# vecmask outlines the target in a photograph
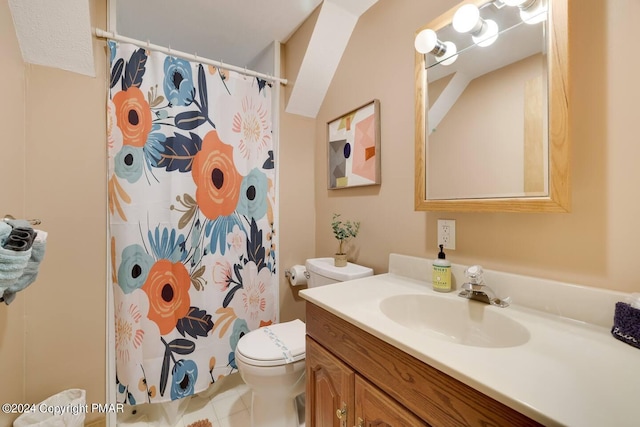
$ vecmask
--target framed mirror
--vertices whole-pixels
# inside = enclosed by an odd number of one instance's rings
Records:
[[[466,0],[416,31],[415,78],[415,210],[423,211],[568,212],[570,208],[570,158],[568,76],[568,0]]]

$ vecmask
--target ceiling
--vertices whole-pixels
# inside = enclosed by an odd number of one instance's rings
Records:
[[[89,2],[81,0],[58,0],[54,1],[28,0],[9,0],[8,4],[11,12],[13,23],[23,59],[27,63],[37,64],[74,72],[94,77],[96,75],[92,49],[91,28]]]
[[[120,35],[190,53],[194,53],[201,57],[240,67],[245,67],[267,74],[278,71],[264,67],[274,67],[272,49],[274,41],[284,43],[313,12],[316,8],[320,8],[315,25],[286,108],[286,112],[312,117],[316,116],[354,28],[360,16],[379,0],[192,0],[188,2],[177,2],[173,0],[110,0],[111,17],[115,16],[115,31]]]
[[[269,74],[278,72],[275,66],[274,41],[284,43],[318,7],[317,18],[286,107],[286,112],[311,117],[316,116],[359,17],[379,0],[191,0],[184,2],[169,0],[108,0],[108,30],[118,35],[196,55],[200,57]],[[8,0],[24,62],[54,67],[95,77],[94,53],[92,47],[92,30],[88,0],[58,0],[54,2],[38,0]]]
[[[116,5],[116,32],[121,35],[196,54],[202,57],[242,67],[251,67],[255,60],[276,41],[285,42],[322,2],[322,0],[191,0],[185,2],[172,0],[111,0],[111,6]]]

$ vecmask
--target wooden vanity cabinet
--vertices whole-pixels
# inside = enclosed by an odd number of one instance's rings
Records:
[[[428,427],[430,426],[421,420],[401,405],[381,391],[375,386],[360,376],[356,374],[355,381],[355,414],[356,422],[355,426],[362,427]]]
[[[405,353],[397,348],[311,303],[306,302],[306,423],[307,427],[394,427],[445,426],[449,427],[472,426],[541,426],[537,422]]]
[[[307,337],[306,344],[307,360],[307,377],[306,422],[307,426],[330,427],[343,427],[347,426],[368,427],[404,426],[409,427],[429,426],[366,380],[313,340]]]
[[[355,372],[342,362],[307,336],[306,341],[306,395],[305,399],[306,421],[306,426],[331,427],[343,427],[343,425],[354,426],[354,416],[353,412],[354,404]]]

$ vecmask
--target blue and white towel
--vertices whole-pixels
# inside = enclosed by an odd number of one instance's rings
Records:
[[[0,297],[4,300],[5,304],[10,304],[15,298],[15,294],[30,285],[36,279],[39,269],[40,264],[44,256],[46,245],[47,233],[38,229],[32,245],[28,250],[22,251],[18,251],[7,249],[2,247],[4,242],[8,237],[12,230],[12,226],[3,221],[0,221]]]

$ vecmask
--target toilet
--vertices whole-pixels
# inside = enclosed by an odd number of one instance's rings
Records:
[[[304,401],[298,397],[305,391],[305,323],[297,319],[292,321],[269,325],[250,332],[240,339],[235,351],[235,358],[238,369],[242,378],[252,391],[251,420],[251,427],[298,427],[304,425],[304,416],[299,414],[297,402]],[[373,275],[373,269],[348,262],[347,267],[335,267],[333,258],[315,258],[306,260],[305,267],[309,275],[308,287],[315,287],[369,276]]]

